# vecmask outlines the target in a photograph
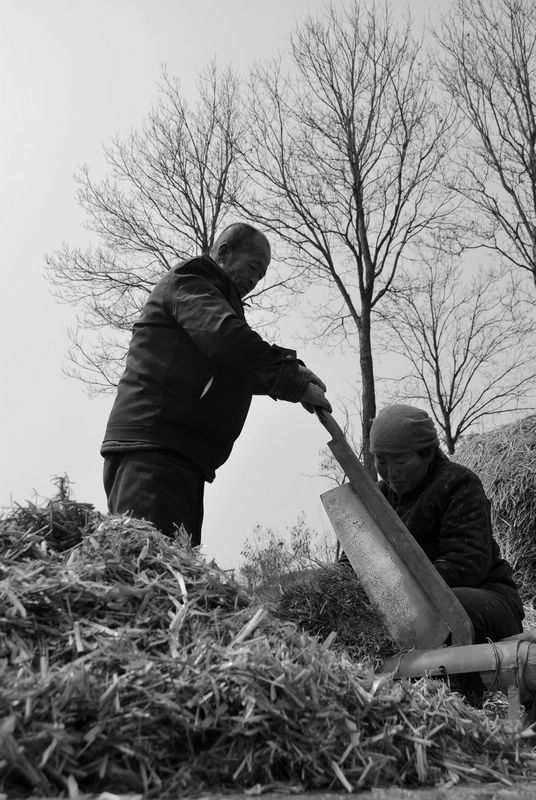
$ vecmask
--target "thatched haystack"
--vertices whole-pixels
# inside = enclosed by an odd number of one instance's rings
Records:
[[[532,601],[536,596],[536,415],[532,415],[514,423],[500,427],[485,433],[468,437],[455,453],[454,460],[467,466],[480,476],[492,506],[495,533],[503,555],[512,565],[520,592],[525,602]]]
[[[22,530],[11,518],[0,522],[0,791],[14,797],[29,793],[51,796],[79,791],[141,792],[147,797],[169,798],[209,790],[272,788],[355,790],[372,785],[434,785],[462,780],[507,782],[518,777],[536,776],[536,759],[524,740],[471,707],[439,681],[395,682],[330,649],[324,642],[269,614],[214,565],[209,564],[185,542],[171,542],[146,523],[122,518],[105,518],[97,531],[88,531],[79,545],[61,552],[51,549],[41,534]]]

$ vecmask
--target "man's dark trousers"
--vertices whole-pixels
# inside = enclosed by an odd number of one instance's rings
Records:
[[[106,453],[104,457],[104,486],[108,500],[108,511],[114,514],[127,513],[136,518],[151,521],[164,535],[175,536],[178,528],[182,523],[190,537],[192,546],[200,545],[203,513],[204,478],[192,463],[170,450],[150,449]]]

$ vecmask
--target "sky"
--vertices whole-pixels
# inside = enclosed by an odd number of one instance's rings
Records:
[[[140,125],[158,94],[157,86],[164,64],[169,74],[179,76],[185,96],[194,91],[196,74],[213,59],[244,71],[257,59],[269,58],[284,49],[289,32],[307,11],[322,11],[324,0],[94,0],[2,0],[0,7],[0,241],[3,282],[0,361],[2,379],[0,394],[0,508],[9,509],[16,503],[41,502],[54,495],[53,476],[68,474],[75,499],[106,512],[99,448],[114,395],[89,398],[81,383],[64,375],[69,329],[76,325],[76,308],[60,304],[53,298],[44,275],[45,256],[63,245],[84,246],[88,241],[83,215],[76,201],[74,175],[82,164],[103,169],[102,147]],[[313,528],[332,534],[318,496],[331,486],[318,476],[319,451],[329,438],[317,419],[296,405],[256,397],[247,424],[230,458],[206,491],[203,548],[223,568],[238,567],[244,543],[257,524],[284,532],[303,513]],[[326,381],[336,419],[356,382],[356,360],[343,352],[333,356],[311,345],[305,348],[287,338],[278,344],[296,346],[302,359]],[[418,20],[437,9],[437,1],[413,0],[407,4]]]

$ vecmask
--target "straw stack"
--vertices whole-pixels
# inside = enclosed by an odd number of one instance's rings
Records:
[[[86,530],[81,544],[61,552],[52,550],[40,533],[24,531],[11,519],[0,523],[0,712],[0,791],[16,796],[29,792],[50,796],[81,791],[137,792],[149,797],[168,798],[199,791],[289,789],[357,789],[375,785],[407,786],[449,784],[461,780],[506,782],[536,774],[536,760],[522,739],[472,708],[439,681],[393,682],[304,632],[253,604],[244,590],[182,541],[169,541],[146,523],[122,518],[105,518],[97,531]]]
[[[512,566],[524,602],[532,601],[536,595],[536,416],[532,415],[511,424],[500,427],[480,435],[473,435],[461,444],[453,459],[467,466],[479,475],[492,506],[494,529],[503,555]]]

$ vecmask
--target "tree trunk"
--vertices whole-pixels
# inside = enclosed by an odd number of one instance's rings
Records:
[[[444,435],[445,441],[449,455],[453,455],[455,451],[456,446],[456,442],[452,434],[451,426],[449,420],[444,428]]]
[[[363,308],[359,328],[360,358],[360,367],[362,383],[362,409],[361,413],[363,461],[365,468],[374,480],[377,478],[374,459],[370,451],[370,428],[373,420],[376,415],[376,406],[374,372],[371,341],[370,309]]]

